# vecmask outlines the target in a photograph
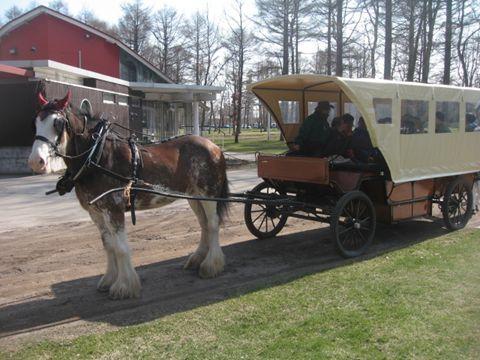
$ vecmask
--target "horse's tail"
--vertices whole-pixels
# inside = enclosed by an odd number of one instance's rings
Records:
[[[219,220],[220,224],[223,224],[229,214],[229,207],[230,203],[228,202],[222,201],[218,201],[217,204],[217,215],[219,216]],[[219,196],[221,198],[227,198],[229,195],[229,186],[227,177],[225,176]]]

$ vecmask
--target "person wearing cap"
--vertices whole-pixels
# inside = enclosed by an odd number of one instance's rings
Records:
[[[331,109],[333,106],[327,101],[319,101],[314,112],[307,117],[303,122],[301,126],[298,134],[294,141],[293,150],[298,152],[303,155],[318,156],[322,154],[329,137],[330,127],[327,120]]]

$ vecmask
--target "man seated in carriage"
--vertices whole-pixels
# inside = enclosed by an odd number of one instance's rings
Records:
[[[353,155],[350,144],[352,136],[352,131],[354,119],[352,115],[347,113],[340,117],[335,118],[332,122],[332,127],[326,144],[323,153],[326,156],[341,156],[345,158],[351,158]]]
[[[353,132],[351,141],[350,145],[352,149],[353,153],[355,159],[361,162],[366,163],[372,160],[375,156],[375,151],[373,146],[363,117],[360,117],[357,126]]]
[[[314,112],[305,119],[302,124],[293,145],[294,155],[319,156],[323,155],[325,146],[327,143],[330,132],[330,126],[327,120],[331,109],[333,106],[327,101],[319,101]]]

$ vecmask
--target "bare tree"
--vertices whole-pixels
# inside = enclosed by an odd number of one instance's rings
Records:
[[[243,7],[244,5],[242,0],[236,0],[235,5],[235,15],[228,18],[230,31],[230,35],[226,41],[225,45],[230,55],[230,60],[232,67],[233,93],[232,97],[233,109],[234,127],[235,143],[238,143],[242,124],[242,102],[244,87],[244,77],[245,65],[247,53],[252,44],[252,37],[246,25]]]
[[[184,50],[183,48],[185,40],[182,33],[183,17],[173,8],[165,6],[154,14],[152,21],[153,25],[152,29],[152,33],[156,41],[155,46],[158,51],[156,53],[157,59],[152,62],[159,67],[162,72],[175,81],[180,81],[180,70],[184,61]]]
[[[51,1],[48,5],[48,7],[63,14],[68,15],[69,15],[69,10],[68,6],[64,1],[60,0],[54,0],[56,1]]]
[[[123,15],[119,22],[118,26],[120,39],[136,53],[143,54],[144,50],[148,47],[148,44],[151,26],[151,21],[150,17],[151,9],[144,5],[142,0],[136,0],[131,3],[127,3],[122,6]]]
[[[18,17],[24,13],[24,12],[22,9],[15,5],[13,5],[13,6],[6,10],[4,17],[5,16],[8,22]]]
[[[109,26],[106,22],[99,19],[94,15],[92,11],[87,8],[83,8],[77,16],[77,19],[83,22],[88,25],[89,25],[114,37],[118,37],[118,30],[116,26]]]

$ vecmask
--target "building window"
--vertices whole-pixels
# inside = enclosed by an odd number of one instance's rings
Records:
[[[406,100],[401,100],[401,134],[420,134],[428,132],[428,101]]]
[[[128,106],[128,97],[126,96],[121,95],[117,95],[117,104],[123,106]]]
[[[373,103],[375,114],[375,116],[377,124],[392,124],[392,99],[388,98],[375,98],[373,99]]]
[[[115,102],[115,95],[111,93],[103,93],[103,103],[110,104],[114,104]]]

